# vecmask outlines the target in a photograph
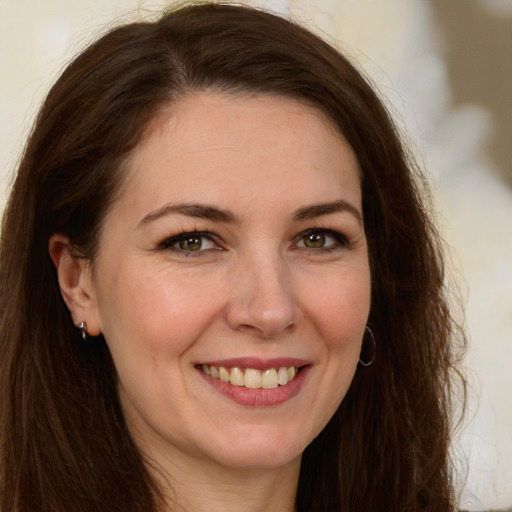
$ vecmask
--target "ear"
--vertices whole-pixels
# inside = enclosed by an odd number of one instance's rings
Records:
[[[49,240],[49,254],[55,266],[61,293],[64,301],[69,309],[73,322],[77,326],[82,322],[86,322],[88,335],[97,336],[102,332],[97,317],[97,307],[90,263],[85,259],[73,254],[70,242],[67,236],[60,234],[53,234]]]

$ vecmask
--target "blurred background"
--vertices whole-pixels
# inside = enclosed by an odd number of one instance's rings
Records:
[[[454,463],[459,476],[462,508],[473,510],[512,508],[512,148],[512,0],[255,0],[249,3],[277,11],[305,24],[345,52],[367,74],[384,97],[422,166],[427,170],[435,195],[438,219],[450,249],[451,272],[467,309],[466,324],[471,344],[466,360],[470,391],[468,416],[454,443]],[[150,16],[170,2],[159,0],[0,0],[0,212],[4,207],[12,177],[37,109],[61,69],[79,50],[114,24]]]

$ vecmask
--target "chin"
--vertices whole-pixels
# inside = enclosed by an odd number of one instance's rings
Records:
[[[302,452],[296,453],[285,453],[271,452],[263,453],[261,449],[259,452],[255,453],[234,454],[233,456],[224,456],[219,461],[220,465],[239,471],[270,471],[280,469],[289,466],[300,465],[300,461],[302,456]]]
[[[281,431],[276,434],[271,432],[257,434],[246,432],[237,436],[230,436],[222,448],[211,454],[212,458],[217,460],[219,465],[239,470],[269,470],[281,468],[290,465],[299,464],[304,450],[311,440],[302,438],[294,440],[292,436]]]

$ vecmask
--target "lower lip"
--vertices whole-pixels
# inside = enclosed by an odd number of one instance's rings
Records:
[[[236,386],[225,382],[219,379],[215,379],[207,375],[200,369],[198,370],[207,383],[224,396],[241,405],[253,407],[266,407],[279,405],[288,401],[299,393],[311,368],[310,366],[305,366],[300,370],[292,381],[285,385],[270,389],[257,388],[257,389],[247,388],[243,386]]]

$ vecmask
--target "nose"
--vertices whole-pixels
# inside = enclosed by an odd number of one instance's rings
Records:
[[[236,271],[231,273],[230,298],[227,314],[227,321],[232,329],[266,339],[274,338],[284,333],[293,331],[298,325],[302,318],[302,311],[295,297],[292,271],[283,259],[277,256],[270,258],[262,256],[256,256],[239,263]]]

